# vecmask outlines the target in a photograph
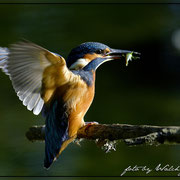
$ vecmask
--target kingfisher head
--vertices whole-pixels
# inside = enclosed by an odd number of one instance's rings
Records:
[[[113,49],[104,44],[96,42],[86,42],[73,49],[72,50],[69,55],[67,59],[67,65],[70,70],[78,70],[83,68],[87,66],[90,68],[94,68],[95,69],[100,66],[104,62],[116,59],[120,59],[128,54],[132,54],[132,51],[116,49]],[[137,54],[136,52],[133,53]],[[126,60],[127,62],[127,57]]]

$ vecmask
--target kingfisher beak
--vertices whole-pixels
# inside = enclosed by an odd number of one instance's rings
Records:
[[[120,58],[125,57],[126,62],[126,66],[127,66],[129,61],[133,59],[139,59],[140,53],[132,51],[126,50],[114,49],[110,49],[110,52],[106,54],[106,57],[109,59],[113,60],[118,59],[122,59]]]

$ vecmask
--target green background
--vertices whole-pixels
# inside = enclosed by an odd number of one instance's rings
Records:
[[[130,62],[127,68],[124,61],[119,61],[109,62],[101,66],[97,71],[96,88],[96,95],[93,103],[85,118],[85,121],[97,121],[100,123],[119,123],[132,124],[165,125],[180,126],[180,88],[179,84],[180,70],[180,49],[176,48],[172,39],[177,33],[180,26],[180,5],[174,4],[0,4],[0,46],[5,47],[23,38],[30,40],[52,51],[60,54],[66,58],[71,49],[84,42],[91,41],[95,41],[103,43],[115,48],[137,51],[141,53],[141,59]],[[117,144],[116,151],[106,153],[95,145],[94,141],[82,141],[80,147],[73,143],[63,152],[58,161],[54,163],[48,171],[43,168],[44,150],[44,142],[31,143],[25,138],[25,133],[30,126],[45,123],[41,116],[35,116],[22,105],[15,93],[8,77],[1,72],[0,73],[0,176],[110,176],[119,176],[126,167],[136,165],[141,166],[145,165],[153,169],[160,163],[163,165],[169,164],[177,167],[180,163],[180,147],[163,145],[159,146],[144,146],[128,147],[122,143]],[[177,172],[157,172],[153,171],[149,175],[154,176],[177,175]],[[144,172],[139,171],[135,173],[132,172],[125,174],[129,176],[146,176]]]

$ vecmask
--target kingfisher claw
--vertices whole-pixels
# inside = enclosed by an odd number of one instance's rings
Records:
[[[86,127],[85,130],[86,134],[90,126],[100,124],[98,122],[94,121],[92,122],[85,122]]]
[[[91,125],[100,124],[98,122],[94,121],[90,122],[85,122],[85,125]]]

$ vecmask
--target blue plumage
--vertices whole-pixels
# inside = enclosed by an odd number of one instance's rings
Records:
[[[94,81],[93,80],[93,75],[92,71],[86,71],[82,69],[82,70],[71,71],[73,72],[73,73],[80,76],[82,80],[86,81],[85,82],[88,86],[92,86]]]
[[[64,103],[62,103],[62,100],[58,100],[56,99],[51,103],[49,107],[45,107],[44,110],[44,114],[46,118],[45,137],[45,152],[44,167],[48,169],[53,162],[53,161],[59,153],[59,151],[61,147],[63,142],[68,139],[68,115],[66,112],[66,107]]]
[[[87,65],[82,69],[85,71],[93,71],[91,70],[95,71],[107,58],[97,58],[93,60]]]
[[[103,50],[107,48],[110,48],[106,45],[101,43],[95,42],[85,42],[87,43],[83,43],[77,47],[73,49],[72,50],[68,56],[66,62],[67,62],[67,66],[69,67],[78,59],[83,58],[85,54],[89,54],[96,53],[96,51]]]
[[[93,72],[94,70],[94,73],[98,66],[99,66],[104,62],[106,58],[96,58],[96,59],[92,61],[82,69],[80,70],[73,70],[72,72],[75,74],[80,75],[81,79],[83,79],[86,83],[88,86],[92,86],[94,81],[93,76]]]

